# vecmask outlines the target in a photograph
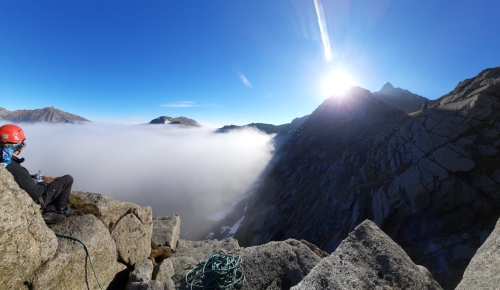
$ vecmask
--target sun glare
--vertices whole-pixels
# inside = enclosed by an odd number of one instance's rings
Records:
[[[324,81],[323,86],[325,93],[329,96],[340,96],[344,94],[348,89],[354,85],[353,80],[350,75],[345,72],[340,70],[336,70],[327,76]]]

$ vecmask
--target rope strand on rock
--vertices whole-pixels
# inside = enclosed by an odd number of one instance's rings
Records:
[[[234,256],[227,255],[222,251],[214,251],[206,261],[201,261],[192,269],[187,273],[183,279],[177,282],[181,282],[180,286],[176,289],[192,289],[207,289],[228,290],[232,289],[235,285],[241,285],[245,280],[245,276],[241,267],[240,264],[242,260],[240,256]]]
[[[99,281],[98,277],[91,259],[91,257],[87,247],[83,241],[77,238],[69,236],[66,236],[61,234],[55,233],[56,236],[77,241],[81,243],[83,246],[86,252],[88,259],[89,257],[90,264],[92,268],[94,275],[101,290],[103,289]]]

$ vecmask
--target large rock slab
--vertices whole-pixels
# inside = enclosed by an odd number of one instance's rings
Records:
[[[459,290],[478,290],[499,289],[500,285],[500,220],[497,221],[496,227],[476,253],[470,262],[464,273],[462,280],[456,289]]]
[[[415,265],[403,249],[394,242],[371,221],[367,220],[357,226],[330,256],[324,259],[296,286],[291,289],[309,289],[313,290],[322,289],[443,289],[433,279],[428,270],[424,267]]]
[[[175,251],[177,244],[178,239],[179,241],[181,221],[179,215],[172,215],[174,216],[158,217],[153,218],[153,230],[152,239],[154,243],[158,246],[168,246]]]
[[[237,240],[233,239],[222,241],[215,240],[197,241],[189,241],[180,239],[178,242],[176,252],[168,259],[171,261],[175,274],[172,279],[176,281],[180,280],[186,273],[188,269],[192,268],[201,261],[208,259],[211,254],[215,251],[223,251],[229,255],[236,255],[240,250]]]
[[[48,260],[56,253],[58,243],[54,234],[45,224],[42,218],[39,210],[39,206],[34,203],[29,195],[17,185],[12,176],[3,166],[0,166],[0,288],[5,289],[23,289],[23,283],[29,280],[37,269]]]
[[[58,237],[59,244],[56,253],[53,258],[46,262],[37,272],[31,282],[31,290],[41,289],[45,290],[52,289],[97,289],[99,288],[85,250],[82,244],[76,241],[66,238]],[[63,223],[53,226],[53,231],[59,234],[76,238],[84,242],[88,249],[95,269],[100,282],[104,289],[110,284],[120,268],[117,262],[116,248],[107,228],[94,215],[85,215],[66,219]]]
[[[152,211],[151,207],[140,207],[136,204],[118,201],[101,194],[75,191],[74,194],[86,201],[94,203],[98,206],[101,214],[99,218],[110,231],[115,242],[119,255],[119,259],[127,265],[135,268],[140,264],[149,256],[151,249],[152,225]],[[131,239],[133,239],[134,243],[130,243]]]
[[[236,240],[232,239],[224,241],[203,241],[195,242],[180,240],[175,254],[165,261],[171,261],[175,274],[172,278],[175,281],[180,281],[188,271],[201,261],[206,261],[214,251],[223,251],[228,255],[235,256],[240,255],[242,260],[241,266],[246,278],[246,282],[241,285],[241,290],[283,289],[287,289],[296,284],[309,273],[309,272],[321,259],[318,255],[302,242],[292,239],[282,242],[272,242],[259,246],[244,248],[240,248]]]
[[[111,236],[115,242],[119,260],[135,268],[148,257],[151,251],[151,242],[147,243],[145,242],[149,239],[150,241],[151,234],[148,230],[134,214],[127,214],[117,222],[117,223],[111,234]]]
[[[288,289],[292,286],[296,285],[320,262],[321,258],[300,241],[290,239],[283,242],[272,242],[259,246],[245,248],[241,250],[239,254],[242,259],[242,267],[246,280],[241,287],[241,289],[265,289],[269,290],[274,289]]]

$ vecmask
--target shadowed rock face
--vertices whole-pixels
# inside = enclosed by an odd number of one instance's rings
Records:
[[[54,107],[47,107],[42,109],[28,110],[23,110],[9,111],[3,108],[0,108],[0,120],[16,123],[33,123],[37,122],[56,123],[73,123],[88,122],[89,120],[74,114],[68,113],[60,110]]]
[[[280,150],[280,158],[249,203],[246,218],[235,236],[242,245],[255,245],[288,238],[304,239],[329,252],[335,250],[342,240],[364,219],[371,219],[402,247],[416,263],[426,266],[443,288],[450,289],[457,285],[468,262],[480,243],[480,235],[490,231],[500,213],[500,159],[498,154],[500,146],[500,68],[484,70],[474,78],[459,83],[453,91],[437,100],[424,111],[409,116],[374,98],[368,91],[359,88],[353,89],[345,99],[328,99],[312,113],[308,119]]]

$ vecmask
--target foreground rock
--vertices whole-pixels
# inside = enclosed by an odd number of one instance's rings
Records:
[[[296,290],[338,289],[443,289],[432,278],[432,276],[426,268],[415,265],[406,253],[371,221],[367,220],[357,226],[330,256],[322,260],[297,286],[292,288]]]
[[[35,204],[26,192],[18,187],[11,174],[2,166],[0,166],[0,289],[22,289],[24,282],[29,281],[35,271],[43,264],[53,257],[57,248],[57,239],[53,232],[46,226],[39,211],[39,206]]]
[[[499,289],[500,285],[500,221],[499,219],[494,230],[483,244],[478,250],[475,256],[473,257],[464,273],[463,278],[456,290],[488,290]]]
[[[246,277],[246,282],[242,285],[241,289],[253,290],[262,289],[270,290],[275,289],[287,289],[297,284],[320,262],[321,258],[299,241],[291,239],[282,242],[271,242],[267,244],[259,246],[245,248],[241,250],[240,255],[243,261],[241,266]]]
[[[74,240],[61,237],[58,237],[58,247],[55,256],[42,266],[35,275],[30,289],[98,289],[99,287],[89,261],[85,250],[82,244]],[[117,262],[117,255],[115,245],[109,234],[108,229],[94,215],[85,215],[76,217],[68,218],[65,222],[53,226],[53,230],[59,234],[76,238],[84,242],[88,249],[91,256],[92,261],[100,282],[105,290],[120,269],[120,267]]]
[[[99,208],[101,215],[99,219],[107,226],[116,245],[119,260],[129,266],[134,268],[141,264],[150,254],[151,250],[152,224],[152,210],[150,206],[141,208],[135,204],[114,200],[102,194],[75,191],[74,193],[85,201],[95,203]]]
[[[233,239],[222,241],[213,240],[211,241],[189,241],[180,239],[178,242],[176,252],[169,259],[172,263],[175,275],[171,278],[175,281],[178,281],[183,278],[187,271],[186,269],[191,269],[202,260],[206,260],[214,251],[223,251],[228,255],[238,255],[240,248],[237,240]]]
[[[175,274],[173,277],[175,282],[183,278],[187,271],[203,260],[203,261],[209,258],[213,251],[223,251],[227,254],[233,256],[240,255],[242,260],[241,266],[246,278],[246,282],[242,284],[240,290],[287,289],[300,282],[321,259],[319,256],[312,251],[303,243],[292,239],[282,242],[271,242],[264,245],[246,248],[240,248],[236,240],[233,239],[224,241],[207,241],[193,242],[180,240],[177,248],[177,252],[168,260],[172,261]]]
[[[151,280],[153,271],[153,264],[151,260],[147,259],[130,274],[130,278],[128,283],[127,285],[127,289],[132,290],[138,290],[147,288]]]
[[[177,214],[172,216],[162,217],[157,217],[153,218],[153,229],[152,240],[158,247],[163,246],[167,246],[174,250],[176,249],[177,243],[179,239],[181,222],[180,218]]]

